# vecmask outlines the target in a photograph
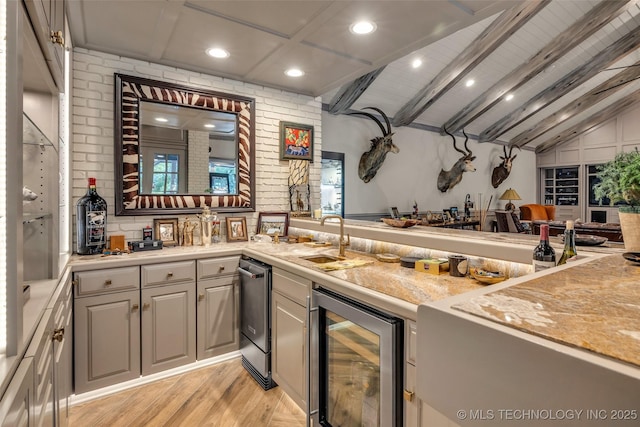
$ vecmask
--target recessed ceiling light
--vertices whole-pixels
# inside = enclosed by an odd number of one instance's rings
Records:
[[[221,59],[226,58],[230,56],[229,52],[221,48],[210,48],[206,50],[207,54],[212,57]]]
[[[285,72],[286,75],[290,77],[300,77],[304,75],[305,73],[301,70],[297,68],[290,68],[292,69],[287,69]]]
[[[508,94],[505,96],[505,100],[508,101],[512,100],[514,97],[514,95],[512,94]]]
[[[465,83],[466,87],[470,87],[474,85],[475,84],[475,80],[471,79],[468,79]]]
[[[414,59],[412,63],[412,67],[415,68],[419,68],[422,64],[422,60],[420,59]]]
[[[168,122],[168,119],[163,117],[157,117],[156,116],[155,121],[159,122],[164,123]]]
[[[204,127],[207,128],[214,128],[217,127],[213,124],[205,124]]]
[[[370,34],[376,30],[376,24],[372,22],[368,21],[360,21],[355,23],[351,24],[349,28],[352,33],[361,35],[366,34]]]

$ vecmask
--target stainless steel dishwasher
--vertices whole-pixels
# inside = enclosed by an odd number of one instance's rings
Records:
[[[242,258],[238,270],[241,278],[240,291],[240,309],[241,317],[240,328],[241,332],[240,345],[243,366],[265,390],[272,388],[277,385],[272,379],[271,372],[271,266],[250,258]]]

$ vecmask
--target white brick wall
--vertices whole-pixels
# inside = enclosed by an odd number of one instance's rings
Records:
[[[208,161],[209,155],[208,151],[209,145],[209,136],[208,132],[202,131],[196,131],[190,130],[187,135],[188,139],[188,193],[204,194],[205,189],[210,188],[209,181],[209,168]]]
[[[127,241],[142,239],[142,228],[153,223],[153,217],[115,216],[114,181],[114,72],[195,86],[200,88],[252,97],[256,100],[256,174],[256,211],[288,211],[288,161],[279,161],[279,120],[314,125],[314,162],[311,166],[310,179],[312,186],[312,208],[319,206],[320,200],[321,117],[321,99],[233,80],[85,49],[74,48],[73,63],[73,74],[72,127],[71,131],[73,167],[72,172],[72,195],[74,204],[86,192],[87,178],[92,176],[97,178],[97,189],[109,205],[108,234],[124,234]],[[255,233],[257,212],[246,214],[249,233]]]

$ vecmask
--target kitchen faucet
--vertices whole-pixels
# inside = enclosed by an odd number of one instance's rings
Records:
[[[345,242],[344,235],[344,219],[340,215],[330,214],[331,215],[326,215],[321,218],[320,225],[322,226],[327,218],[335,218],[339,220],[340,226],[339,250],[339,257],[345,257],[345,247],[350,246],[350,237],[351,236],[347,235],[347,239]]]

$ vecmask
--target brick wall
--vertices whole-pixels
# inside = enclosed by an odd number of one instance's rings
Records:
[[[208,132],[202,131],[196,131],[190,130],[187,135],[188,139],[188,193],[203,194],[206,189],[210,188],[209,177],[209,166],[208,162],[209,156],[209,136]]]
[[[124,234],[127,240],[137,240],[142,238],[142,227],[153,224],[153,218],[172,217],[176,215],[160,216],[114,216],[114,177],[114,73],[118,73],[195,86],[200,88],[252,97],[256,100],[256,160],[256,211],[288,211],[288,161],[279,161],[279,124],[281,120],[314,125],[314,158],[319,160],[311,165],[310,177],[312,196],[311,207],[318,207],[320,199],[321,117],[321,99],[233,80],[85,49],[75,48],[73,58],[72,144],[72,195],[74,204],[86,192],[87,178],[93,176],[97,178],[97,190],[106,200],[109,206],[108,234]],[[257,213],[241,214],[247,217],[248,232],[255,232]]]

